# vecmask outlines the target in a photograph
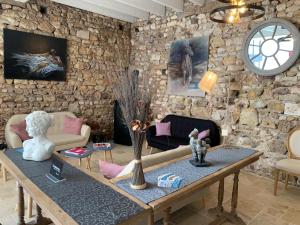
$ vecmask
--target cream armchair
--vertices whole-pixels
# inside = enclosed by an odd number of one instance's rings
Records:
[[[53,115],[54,120],[53,124],[49,129],[47,133],[47,137],[56,145],[55,150],[57,151],[70,148],[77,147],[82,147],[86,145],[89,139],[91,128],[83,123],[80,135],[69,134],[63,133],[64,120],[65,116],[76,117],[73,113],[69,112],[55,112],[49,114]],[[24,120],[27,114],[18,114],[20,115],[15,115],[10,118],[7,123],[5,129],[5,136],[6,142],[9,148],[15,148],[22,147],[22,142],[18,135],[11,131],[10,126]]]
[[[285,189],[287,189],[288,185],[289,177],[292,176],[300,176],[300,127],[298,127],[293,130],[290,133],[288,137],[287,143],[288,153],[288,159],[284,159],[277,162],[275,166],[275,177],[274,192],[275,197],[277,194],[278,183],[280,172],[285,173]]]

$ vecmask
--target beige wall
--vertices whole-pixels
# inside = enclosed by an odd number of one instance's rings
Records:
[[[224,119],[226,111],[226,97],[229,75],[234,86],[240,86],[237,98],[231,96],[230,107],[230,121],[233,131],[229,139],[229,143],[256,148],[265,153],[261,160],[250,168],[260,174],[271,174],[273,163],[279,159],[286,157],[286,149],[283,143],[289,131],[299,123],[299,116],[290,116],[285,114],[285,105],[290,103],[294,107],[300,109],[300,65],[299,61],[290,69],[284,73],[272,78],[263,78],[257,76],[245,68],[241,55],[242,44],[246,34],[250,31],[250,28],[258,22],[244,23],[236,26],[219,24],[209,21],[207,12],[213,8],[215,3],[204,7],[198,7],[186,1],[184,15],[170,12],[168,17],[164,18],[152,16],[149,21],[135,23],[132,27],[132,52],[131,56],[132,66],[150,74],[150,81],[155,91],[155,98],[153,102],[154,112],[159,119],[167,114],[172,113],[195,117],[205,117],[217,121],[220,125],[224,124]],[[219,76],[219,82],[213,94],[205,97],[193,97],[175,96],[166,94],[167,86],[167,75],[163,74],[166,69],[171,41],[195,37],[210,34],[209,57],[209,69],[216,72]],[[262,4],[266,9],[264,20],[275,17],[285,18],[300,27],[300,0],[283,0],[281,1],[272,1],[272,5],[267,1],[255,1]],[[138,33],[135,28],[139,29]]]
[[[129,55],[130,49],[130,24],[106,17],[69,7],[47,1],[35,0],[30,0],[25,8],[18,7],[7,4],[0,4],[4,12],[0,16],[0,141],[3,141],[3,132],[4,126],[7,120],[11,115],[21,113],[28,113],[34,110],[44,110],[49,112],[69,110],[85,118],[89,121],[96,121],[100,126],[101,132],[111,135],[112,131],[112,120],[113,110],[112,93],[107,87],[107,83],[103,76],[106,74],[111,74],[117,69],[115,65],[117,55],[116,48],[120,48],[120,54],[124,58]],[[6,28],[68,39],[67,82],[20,80],[5,80],[3,76],[3,28]],[[42,5],[48,5],[48,11],[47,15],[41,15],[38,8]],[[124,27],[123,31],[119,29],[119,23]]]

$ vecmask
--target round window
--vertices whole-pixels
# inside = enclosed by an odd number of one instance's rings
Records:
[[[285,71],[292,66],[299,57],[300,49],[300,34],[296,26],[288,21],[281,19],[272,19],[262,23],[253,28],[245,40],[244,46],[243,53],[244,60],[246,65],[249,69],[257,74],[264,76],[271,76],[276,75]]]

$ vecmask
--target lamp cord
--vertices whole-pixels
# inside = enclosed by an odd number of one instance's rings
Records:
[[[227,127],[228,123],[229,111],[229,107],[230,91],[231,77],[232,76],[228,75],[228,82],[227,95],[226,110],[225,119],[225,123],[226,129],[228,129],[228,125]],[[224,144],[228,144],[225,142],[227,142],[227,138],[228,137],[224,136]]]

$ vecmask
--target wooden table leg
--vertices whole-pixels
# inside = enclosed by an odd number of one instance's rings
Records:
[[[6,182],[7,180],[7,172],[4,166],[2,166],[2,170],[3,182]]]
[[[151,211],[149,214],[148,221],[148,225],[154,225],[154,214],[152,210]]]
[[[281,170],[277,169],[276,168],[275,173],[274,188],[274,195],[276,196],[277,195],[278,183],[280,172],[280,171]]]
[[[239,175],[240,171],[239,170],[234,172],[234,178],[232,194],[231,207],[231,212],[226,212],[220,204],[220,202],[223,202],[223,198],[219,195],[218,200],[218,205],[217,209],[220,210],[221,208],[222,212],[220,212],[218,216],[214,221],[209,224],[212,225],[218,225],[222,224],[227,221],[228,221],[234,224],[242,225],[246,225],[246,223],[239,217],[238,216],[236,211],[237,207],[238,199],[238,191]],[[224,188],[224,179],[222,183],[222,181],[220,181],[219,191],[219,194],[221,193]],[[223,191],[224,194],[224,189]]]
[[[290,174],[286,173],[285,182],[285,190],[289,189],[288,188],[289,175]]]
[[[37,205],[36,206],[37,212],[36,225],[47,225],[52,223],[52,221],[50,219],[43,217],[41,208]]]
[[[170,219],[171,211],[171,207],[168,207],[168,208],[164,210],[164,214],[163,225],[170,225],[170,221],[171,223]]]
[[[79,167],[81,167],[81,158],[79,158]]]
[[[88,168],[91,173],[91,168],[90,161],[91,159],[89,155],[86,159],[86,168],[87,170]]]
[[[32,217],[32,212],[33,202],[33,198],[32,200],[31,196],[28,195],[28,208],[27,211],[28,209],[27,213],[29,219],[30,218]]]
[[[234,180],[232,194],[231,208],[231,212],[232,216],[236,216],[238,214],[236,213],[238,198],[238,191],[239,175],[240,171],[236,171],[234,174]]]
[[[104,152],[104,160],[107,161],[107,154],[105,149]]]
[[[110,159],[113,164],[113,162],[112,151],[110,150],[109,149]]]
[[[27,225],[25,224],[24,215],[24,191],[22,186],[18,183],[17,185],[18,191],[18,221],[17,225]]]
[[[218,194],[218,200],[217,213],[219,214],[223,212],[223,208],[224,192],[224,179],[221,179],[219,183]]]

